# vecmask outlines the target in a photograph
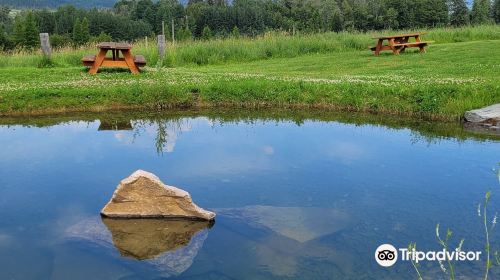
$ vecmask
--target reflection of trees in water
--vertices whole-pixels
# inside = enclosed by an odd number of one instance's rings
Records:
[[[159,155],[163,155],[164,152],[172,152],[175,146],[178,135],[183,132],[191,130],[191,126],[190,119],[182,118],[178,118],[176,119],[156,119],[138,120],[132,121],[133,131],[133,141],[142,134],[151,130],[151,129],[155,129],[155,144],[156,150]]]

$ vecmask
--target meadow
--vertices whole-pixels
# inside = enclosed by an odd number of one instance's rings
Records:
[[[208,41],[192,41],[169,44],[166,58],[159,61],[155,42],[143,40],[134,44],[133,52],[145,55],[149,65],[140,75],[134,76],[122,71],[105,71],[95,76],[89,76],[79,61],[84,54],[96,53],[95,47],[87,46],[77,49],[69,47],[55,50],[50,67],[43,63],[39,52],[18,51],[0,56],[0,114],[4,115],[49,113],[73,111],[97,111],[129,108],[155,110],[178,107],[182,108],[231,107],[259,108],[266,107],[292,107],[367,111],[406,115],[416,115],[444,119],[458,119],[469,109],[500,102],[500,25],[459,28],[441,28],[425,30],[424,40],[435,41],[424,55],[411,50],[397,57],[388,52],[376,58],[368,49],[376,41],[371,38],[383,34],[403,33],[411,30],[361,33],[330,33],[292,36],[276,33],[269,33],[257,38],[233,38]]]

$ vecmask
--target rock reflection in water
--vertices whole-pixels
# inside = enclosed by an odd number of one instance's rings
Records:
[[[72,226],[66,230],[66,240],[70,241],[89,242],[98,246],[100,252],[112,257],[112,259],[125,257],[132,260],[138,260],[143,265],[153,269],[163,277],[177,276],[185,271],[192,265],[195,258],[203,246],[204,242],[208,236],[209,229],[213,226],[213,222],[184,220],[146,219],[121,219],[99,218],[95,217],[84,220]],[[115,254],[117,249],[120,255]]]
[[[115,219],[103,218],[103,222],[111,233],[112,237],[113,243],[122,256],[131,257],[140,260],[145,260],[152,259],[166,252],[173,251],[189,245],[191,239],[199,232],[212,226],[209,222],[174,220],[150,219]]]

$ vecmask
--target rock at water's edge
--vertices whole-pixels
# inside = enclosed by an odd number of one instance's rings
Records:
[[[475,110],[469,111],[465,113],[464,117],[467,122],[475,123],[480,124],[488,124],[492,126],[496,126],[500,124],[500,103],[494,105]]]
[[[162,183],[158,177],[151,173],[139,170],[120,182],[111,199],[101,211],[101,215],[112,218],[165,218],[188,219],[211,220],[215,219],[215,213],[203,209],[194,204],[189,194],[185,191],[172,186],[168,186]]]

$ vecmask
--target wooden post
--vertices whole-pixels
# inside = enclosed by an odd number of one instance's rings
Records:
[[[165,35],[158,35],[158,50],[160,58],[160,60],[164,60],[163,59],[165,55],[166,44]]]
[[[47,33],[40,33],[39,36],[40,36],[41,48],[44,56],[50,59],[52,51],[49,38],[49,34]]]

